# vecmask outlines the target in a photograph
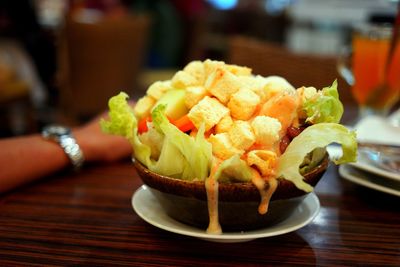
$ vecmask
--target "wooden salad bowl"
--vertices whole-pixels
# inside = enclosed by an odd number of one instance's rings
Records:
[[[286,219],[296,208],[301,203],[308,193],[299,189],[290,181],[283,179],[278,179],[278,186],[271,199],[268,212],[262,216],[258,212],[258,207],[260,203],[260,194],[258,190],[251,182],[241,183],[219,183],[219,193],[218,197],[219,213],[219,221],[224,231],[240,231],[256,229],[270,225]],[[209,221],[206,189],[203,181],[188,181],[164,176],[153,172],[148,169],[138,161],[134,159],[134,165],[144,184],[148,186],[168,215],[174,219],[190,225],[206,229]],[[329,158],[327,154],[320,164],[304,175],[304,180],[311,185],[315,186],[323,176],[329,164]]]

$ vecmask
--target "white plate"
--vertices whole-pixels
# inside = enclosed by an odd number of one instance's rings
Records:
[[[377,175],[356,169],[349,165],[341,165],[339,168],[339,174],[345,179],[360,185],[379,191],[397,196],[400,196],[400,183]]]
[[[179,222],[169,217],[164,211],[156,199],[150,191],[147,186],[143,185],[135,192],[132,198],[132,204],[135,211],[141,218],[152,225],[167,231],[179,234],[198,238],[209,241],[229,243],[250,241],[254,239],[279,235],[294,231],[306,225],[312,221],[318,213],[320,208],[320,204],[318,198],[314,193],[310,193],[297,208],[289,218],[277,224],[259,230],[236,232],[229,232],[218,235],[209,234],[203,229],[196,228]]]
[[[400,173],[396,173],[396,172],[383,169],[376,165],[373,161],[369,160],[367,155],[365,155],[360,149],[359,151],[357,161],[356,163],[349,163],[353,166],[362,170],[391,179],[398,181],[400,181]]]

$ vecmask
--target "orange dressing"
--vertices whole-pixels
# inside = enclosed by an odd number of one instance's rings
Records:
[[[259,115],[269,116],[275,118],[280,121],[282,127],[280,132],[282,136],[282,134],[286,133],[287,128],[292,124],[295,117],[297,113],[298,103],[297,95],[293,95],[286,93],[281,93],[274,96],[266,102],[262,107]]]
[[[211,173],[209,177],[205,180],[205,186],[207,194],[207,199],[209,218],[209,225],[206,231],[207,233],[214,234],[220,234],[222,233],[222,229],[219,222],[218,207],[218,182],[215,178],[214,176],[215,172],[218,168],[219,164],[215,164],[215,165],[211,171]]]
[[[268,182],[268,186],[266,186],[266,182],[255,169],[253,172],[253,176],[252,181],[259,191],[261,198],[260,204],[258,208],[259,215],[260,214],[266,214],[268,211],[270,200],[278,185],[277,179],[273,178],[269,179]]]

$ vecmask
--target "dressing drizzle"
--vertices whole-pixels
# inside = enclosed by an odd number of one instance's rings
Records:
[[[272,178],[267,181],[264,180],[256,170],[253,170],[253,176],[252,181],[253,183],[257,188],[260,194],[261,198],[261,200],[258,209],[259,214],[263,215],[267,213],[271,197],[276,190],[278,183],[276,178]],[[268,182],[268,187],[267,185]]]
[[[209,217],[209,225],[206,232],[212,234],[220,234],[222,233],[222,229],[219,222],[218,209],[218,182],[215,178],[214,174],[217,169],[219,164],[215,164],[214,168],[212,170],[210,175],[205,181],[205,186],[207,194],[207,201]]]

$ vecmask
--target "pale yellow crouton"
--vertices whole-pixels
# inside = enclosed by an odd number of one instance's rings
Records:
[[[203,98],[208,94],[208,91],[202,86],[191,86],[187,88],[186,87],[185,98],[185,104],[188,109],[192,108],[195,105]]]
[[[251,125],[247,121],[237,120],[238,121],[234,121],[232,128],[230,129],[228,133],[232,143],[235,147],[239,149],[246,150],[254,144],[255,140],[255,136],[252,129]]]
[[[247,164],[250,166],[255,166],[259,171],[261,175],[261,176],[266,177],[271,176],[275,176],[275,170],[277,166],[277,156],[274,152],[266,150],[251,150],[247,155]]]
[[[299,106],[302,107],[303,105],[302,103],[306,102],[307,100],[317,96],[318,94],[317,89],[314,87],[304,87],[304,86],[297,89],[297,92],[301,102]],[[304,109],[300,108],[298,110],[298,114],[299,118],[307,118],[307,115]],[[295,120],[294,124],[297,124],[297,120]]]
[[[217,124],[215,128],[215,132],[218,133],[228,132],[231,127],[232,127],[233,123],[233,121],[230,115],[226,115],[228,116],[223,117]]]
[[[134,110],[133,110],[136,117],[140,119],[142,118],[150,115],[150,112],[153,106],[156,102],[157,101],[153,98],[149,96],[145,96],[139,99],[134,107]]]
[[[255,76],[239,76],[238,78],[241,84],[242,84],[242,88],[247,88],[251,90],[255,93],[260,97],[260,102],[265,102],[266,98],[266,92],[264,89],[264,87],[266,83],[266,79],[263,77],[259,75]]]
[[[267,146],[271,146],[280,139],[279,133],[281,129],[281,123],[276,119],[271,117],[265,116],[258,116],[254,118],[254,119],[251,123],[254,133],[256,137],[256,142],[259,144]]]
[[[208,96],[206,96],[191,109],[188,114],[189,119],[193,122],[197,129],[201,126],[202,123],[205,123],[205,130],[208,131],[213,127],[225,116],[229,114],[229,109],[227,108],[216,99]]]
[[[215,156],[219,158],[224,160],[229,158],[233,156],[234,155],[238,154],[240,155],[244,153],[244,151],[238,149],[233,146],[228,134],[226,133],[221,133],[219,134],[211,135],[209,136],[208,140],[212,145],[212,151]]]
[[[182,71],[178,71],[173,77],[171,81],[172,88],[173,87],[177,89],[184,89],[190,86],[193,86],[200,85],[196,79],[196,78],[189,74],[189,73]]]
[[[260,102],[260,97],[256,93],[249,89],[243,88],[232,95],[227,105],[231,112],[231,116],[235,119],[246,120],[250,119],[257,107]]]
[[[252,69],[244,66],[240,66],[231,64],[228,65],[228,63],[225,67],[232,73],[235,75],[240,76],[250,76],[252,72]]]
[[[232,94],[236,93],[240,88],[240,84],[238,79],[235,75],[223,68],[219,68],[210,75],[206,81],[205,85],[206,89],[210,92],[210,94],[216,97],[224,104],[228,102]]]
[[[147,95],[157,100],[161,98],[162,94],[163,96],[165,92],[171,89],[172,89],[170,81],[157,81],[150,86],[147,91]]]
[[[208,59],[206,60],[205,60],[203,64],[204,68],[205,80],[208,77],[219,68],[220,68],[225,66],[225,62],[221,61],[217,61]]]
[[[196,79],[199,85],[204,85],[205,79],[205,69],[202,61],[192,61],[184,67],[183,71],[189,74]]]
[[[304,102],[309,99],[313,97],[318,94],[317,91],[318,90],[314,87],[304,87],[304,86],[298,89],[297,90],[297,91],[300,96],[302,102]]]
[[[278,93],[285,92],[292,93],[290,94],[295,93],[295,88],[285,79],[279,76],[270,76],[265,78],[266,83],[264,87],[264,89],[266,94],[266,98],[268,99],[272,97]]]

